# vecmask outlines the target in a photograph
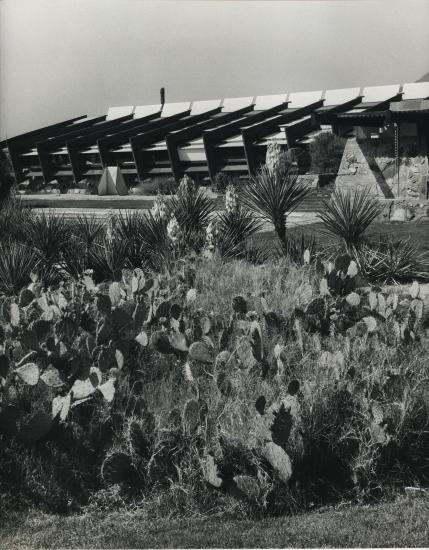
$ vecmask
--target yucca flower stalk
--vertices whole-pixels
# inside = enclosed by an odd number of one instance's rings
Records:
[[[154,203],[151,209],[151,212],[153,216],[156,220],[165,220],[167,216],[167,206],[164,198],[162,194],[158,193],[154,201]]]
[[[195,188],[195,184],[194,182],[189,176],[185,175],[181,180],[178,189],[178,194],[185,195],[185,194],[190,192],[191,191]]]
[[[206,229],[206,247],[211,253],[217,248],[219,236],[219,221],[217,217],[214,217],[209,223]]]
[[[275,141],[271,141],[267,147],[266,156],[266,165],[268,170],[272,173],[276,172],[285,161],[285,156],[279,143]]]
[[[167,233],[168,237],[173,244],[177,244],[180,238],[181,234],[181,229],[179,224],[174,214],[173,212],[167,225]]]
[[[228,214],[236,212],[238,208],[238,195],[233,185],[229,184],[226,189],[225,200],[225,209]]]

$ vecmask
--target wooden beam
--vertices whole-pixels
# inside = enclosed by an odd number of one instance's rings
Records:
[[[168,117],[162,118],[161,117],[136,127],[137,128],[123,130],[112,135],[101,139],[97,141],[103,166],[106,166],[114,162],[114,154],[111,149],[128,142],[130,138],[145,132],[157,129],[169,125],[177,120],[189,115],[189,110]]]
[[[179,147],[192,140],[202,136],[203,131],[226,123],[242,117],[244,114],[253,110],[252,105],[232,112],[222,114],[217,117],[191,126],[182,130],[178,130],[167,134],[166,139],[167,148],[174,177],[178,181],[184,176],[185,172],[179,157]]]
[[[218,114],[221,110],[220,107],[206,112],[199,115],[191,115],[185,118],[177,120],[168,126],[152,131],[143,133],[130,139],[130,142],[137,171],[140,180],[144,179],[146,168],[143,156],[142,148],[147,147],[165,138],[166,135],[170,132],[184,128],[211,118],[214,114]]]
[[[266,136],[274,133],[280,131],[280,125],[297,120],[313,113],[315,109],[319,108],[323,105],[323,101],[318,101],[306,106],[288,111],[278,116],[243,129],[242,131],[243,143],[249,171],[249,175],[254,175],[259,167],[259,164],[256,153],[257,147],[255,143]]]

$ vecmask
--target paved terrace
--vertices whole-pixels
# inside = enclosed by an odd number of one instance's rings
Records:
[[[22,195],[21,199],[24,205],[31,207],[37,212],[47,212],[56,215],[62,215],[67,218],[72,218],[82,215],[92,216],[101,220],[106,220],[115,213],[150,209],[157,195],[104,196],[76,194],[55,195],[51,194],[40,195]],[[310,224],[316,222],[316,202],[311,200],[299,211],[292,213],[288,218],[288,223],[290,227]],[[207,190],[207,194],[211,197],[216,204],[216,210],[224,210],[224,197]],[[273,231],[272,225],[265,222],[261,232]],[[168,194],[165,198],[169,198]]]

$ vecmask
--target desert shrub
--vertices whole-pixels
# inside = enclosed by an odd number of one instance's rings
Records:
[[[328,174],[333,176],[337,174],[340,166],[342,157],[344,150],[346,139],[329,132],[321,132],[309,145],[309,151],[311,159],[311,171],[318,174]]]
[[[5,150],[0,149],[0,208],[3,201],[9,198],[11,190],[15,182],[15,178],[13,172],[9,156],[8,155]]]
[[[369,226],[381,212],[382,207],[377,199],[369,194],[369,191],[357,187],[354,191],[345,191],[337,190],[331,195],[329,199],[323,201],[323,205],[318,212],[318,216],[322,222],[325,231],[338,237],[346,247],[355,246],[359,246],[362,241],[364,233]]]
[[[144,182],[145,189],[147,193],[155,195],[159,193],[166,195],[172,195],[176,193],[178,188],[178,184],[173,177],[156,177]]]
[[[243,185],[243,180],[239,178],[231,176],[223,172],[219,172],[215,177],[212,183],[212,189],[216,192],[221,193],[225,193],[228,186],[232,186],[233,188],[238,189]]]

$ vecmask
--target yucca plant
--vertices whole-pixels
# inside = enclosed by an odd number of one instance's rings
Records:
[[[47,214],[41,213],[29,219],[23,229],[25,242],[36,253],[40,260],[38,268],[38,273],[41,279],[47,284],[55,284],[62,276],[62,264],[63,252],[70,246],[71,238],[71,233],[69,225],[63,216],[57,216],[51,213]]]
[[[26,245],[11,240],[0,243],[0,292],[4,293],[8,295],[16,294],[25,286],[31,282],[30,276],[31,272],[36,271],[40,260],[38,254]]]
[[[225,210],[218,215],[217,223],[218,239],[217,248],[219,253],[222,258],[235,258],[240,259],[249,254],[253,257],[262,257],[257,255],[255,246],[251,244],[251,238],[256,232],[260,230],[262,223],[253,216],[252,214],[241,207],[238,207],[234,210]]]
[[[24,206],[20,198],[14,196],[10,196],[1,203],[0,212],[0,239],[5,240],[12,239],[21,242],[24,240],[24,229],[33,215],[32,210]]]
[[[318,212],[318,217],[322,221],[325,231],[336,236],[341,239],[347,248],[359,246],[363,239],[363,234],[370,225],[382,211],[382,207],[378,199],[369,194],[369,190],[357,188],[353,191],[346,191],[336,190],[329,199],[323,201],[323,205]]]
[[[168,209],[169,217],[173,213],[183,233],[183,243],[197,250],[203,246],[205,237],[204,233],[215,207],[211,198],[207,196],[203,188],[198,188],[190,178],[185,177],[182,181],[176,195],[172,197],[168,203]]]
[[[286,226],[287,216],[297,208],[308,194],[309,188],[299,180],[296,168],[284,160],[277,164],[274,163],[273,168],[266,166],[261,167],[256,176],[251,178],[249,182],[241,191],[240,196],[240,200],[243,205],[250,210],[260,215],[264,219],[272,223],[276,233],[281,243],[286,244]]]
[[[129,260],[128,255],[129,251],[126,243],[121,239],[117,237],[110,239],[106,237],[101,242],[97,242],[90,251],[88,257],[88,265],[84,268],[89,268],[94,270],[94,277],[96,281],[116,280],[118,275],[125,269],[132,267]]]
[[[168,269],[172,256],[171,244],[168,237],[167,230],[167,219],[165,218],[154,216],[151,211],[147,211],[141,218],[136,238],[141,244],[142,266],[150,270],[161,271]]]
[[[140,267],[145,255],[142,249],[144,241],[141,236],[145,233],[146,225],[146,215],[140,212],[134,211],[128,211],[124,213],[121,212],[116,218],[115,225],[115,229],[116,237],[123,241],[126,245],[128,249],[128,256],[130,263],[133,267]]]
[[[85,251],[89,251],[93,247],[95,243],[101,241],[105,234],[105,226],[93,216],[79,215],[71,224],[70,228],[75,239],[84,247]]]
[[[314,235],[306,236],[302,233],[299,235],[288,236],[286,240],[286,244],[278,249],[278,256],[285,256],[298,265],[302,265],[307,262],[305,258],[307,250],[309,260],[314,259],[316,252],[316,240]]]

